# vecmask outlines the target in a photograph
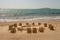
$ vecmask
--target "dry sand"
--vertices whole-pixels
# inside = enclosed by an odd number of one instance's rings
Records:
[[[0,22],[0,40],[60,40],[60,20],[51,20],[47,21],[34,21],[35,23],[36,23],[36,26],[38,22],[42,23],[42,26],[44,22],[45,24],[45,22],[49,24],[53,24],[54,28],[55,26],[55,31],[52,31],[48,29],[48,27],[45,28],[45,32],[43,33],[37,32],[39,33],[33,33],[29,34],[25,32],[18,32],[18,31],[15,33],[10,33],[8,30],[8,25],[10,25],[16,23],[17,23],[17,24],[21,22],[21,21],[19,22]],[[22,22],[23,24],[27,22],[32,23],[33,21],[27,21],[23,21]]]

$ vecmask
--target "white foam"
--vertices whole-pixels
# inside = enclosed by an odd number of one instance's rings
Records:
[[[24,19],[20,18],[22,19],[10,19],[4,18],[6,19],[0,19],[0,22],[7,22],[18,21],[26,21],[37,20],[44,19],[42,20],[47,20],[56,19],[60,19],[60,16],[57,16],[53,17],[40,17],[34,18],[26,19],[28,18]]]

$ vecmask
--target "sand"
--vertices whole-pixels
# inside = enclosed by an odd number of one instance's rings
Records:
[[[60,40],[60,20],[51,20],[45,21],[47,20],[41,21],[43,20],[37,20],[39,21],[34,21],[36,24],[37,27],[38,25],[37,24],[38,22],[42,23],[41,25],[43,26],[43,23],[51,24],[54,26],[55,30],[53,31],[49,30],[48,27],[46,27],[44,33],[39,33],[41,32],[35,33],[33,33],[29,34],[23,31],[23,32],[16,31],[18,32],[15,33],[10,33],[8,29],[8,26],[15,23],[20,24],[18,23],[22,22],[23,26],[25,22],[26,23],[27,22],[31,24],[33,21],[24,21],[11,22],[0,22],[0,40]]]

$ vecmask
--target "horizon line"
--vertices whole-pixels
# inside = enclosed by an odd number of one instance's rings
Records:
[[[0,8],[1,9],[45,9],[43,8],[52,9],[60,9],[60,8],[52,8],[44,7],[42,8]]]

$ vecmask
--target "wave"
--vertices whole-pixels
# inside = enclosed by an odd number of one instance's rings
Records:
[[[46,8],[43,8],[39,9],[0,9],[0,16],[11,16],[9,17],[14,16],[14,17],[17,16],[32,16],[30,15],[35,16],[42,16],[40,15],[45,16],[60,16],[60,9],[56,9]]]
[[[19,21],[28,21],[39,20],[51,20],[55,19],[53,20],[60,19],[60,16],[50,17],[45,17],[47,16],[43,17],[39,17],[29,18],[23,18],[13,19],[9,18],[11,19],[3,18],[5,19],[1,18],[0,21],[1,22],[8,22]]]

